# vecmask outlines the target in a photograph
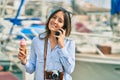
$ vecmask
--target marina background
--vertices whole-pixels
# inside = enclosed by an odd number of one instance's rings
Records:
[[[45,22],[47,19],[47,14],[49,14],[52,8],[54,8],[58,6],[61,6],[72,12],[72,17],[71,15],[72,23],[72,34],[69,36],[72,38],[76,41],[76,64],[74,72],[71,74],[73,78],[73,80],[119,80],[120,76],[120,23],[120,0],[0,0],[0,80],[34,80],[34,74],[29,74],[25,72],[24,68],[21,64],[17,57],[18,53],[20,40],[24,37],[27,43],[28,54],[29,53],[30,47],[31,42],[34,37],[45,31]]]

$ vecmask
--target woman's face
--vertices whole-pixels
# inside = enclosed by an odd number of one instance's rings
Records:
[[[62,11],[58,11],[60,12],[55,13],[51,18],[49,22],[48,26],[51,32],[52,30],[53,32],[58,30],[62,28],[64,24],[64,13]]]

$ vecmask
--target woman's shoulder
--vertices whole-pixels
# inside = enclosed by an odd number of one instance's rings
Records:
[[[33,41],[35,41],[39,39],[39,37],[37,36],[33,38]]]
[[[74,39],[69,37],[66,37],[65,40],[68,41],[74,41]]]
[[[32,41],[39,41],[37,40],[41,41],[39,40],[44,40],[44,39],[46,35],[45,33],[42,33],[40,34],[32,39],[34,40]]]
[[[65,43],[66,47],[70,48],[72,46],[73,48],[75,44],[75,40],[72,38],[65,38]]]
[[[66,42],[75,42],[75,40],[73,38],[67,37],[65,39]]]
[[[40,39],[39,36],[37,36],[33,38],[32,43],[37,43],[43,41],[43,39]]]

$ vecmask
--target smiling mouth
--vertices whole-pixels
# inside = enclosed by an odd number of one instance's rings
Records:
[[[51,26],[53,26],[53,28],[57,29],[58,28],[56,24],[55,23],[51,23]]]
[[[54,27],[57,28],[57,26]]]
[[[55,28],[56,30],[57,26],[53,24],[53,26],[52,24],[53,28]]]

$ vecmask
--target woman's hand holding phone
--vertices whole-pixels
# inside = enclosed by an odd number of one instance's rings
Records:
[[[62,49],[64,46],[64,42],[65,34],[65,30],[62,28],[60,29],[56,32],[56,37],[58,41],[58,43]]]

